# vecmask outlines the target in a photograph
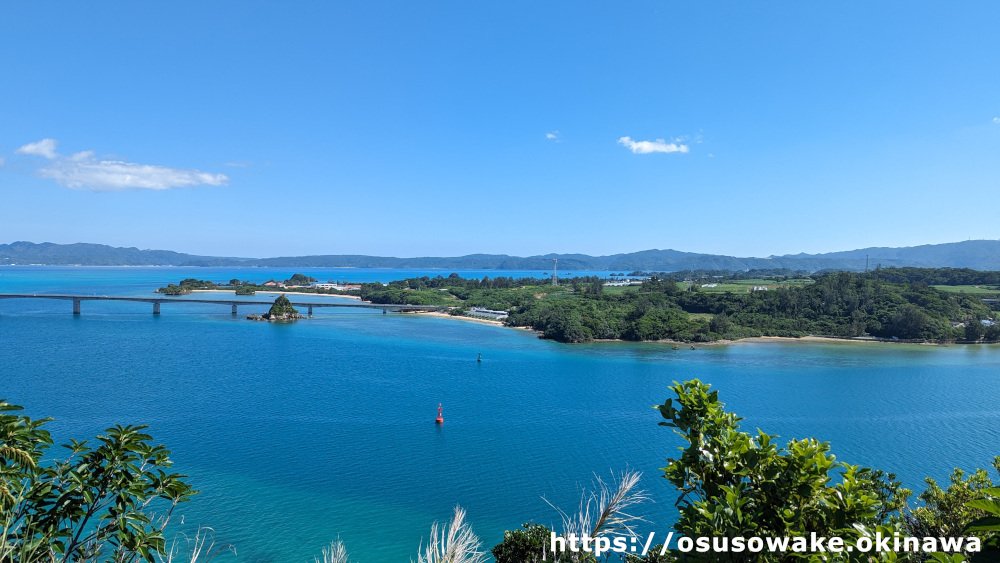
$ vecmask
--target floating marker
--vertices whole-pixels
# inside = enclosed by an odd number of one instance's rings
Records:
[[[435,421],[438,425],[443,423],[442,408],[441,403],[439,403],[437,419],[436,417]]]

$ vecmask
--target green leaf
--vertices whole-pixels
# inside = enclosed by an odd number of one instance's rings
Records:
[[[950,554],[939,552],[935,552],[930,554],[932,560],[939,563],[961,563],[966,561],[965,557],[961,554]]]
[[[980,509],[1000,517],[1000,501],[991,499],[977,499],[966,503],[967,507]]]
[[[976,532],[1000,531],[1000,517],[984,517],[972,521],[965,529],[963,533]]]
[[[981,491],[990,496],[1000,498],[1000,487],[989,487],[991,488],[986,488]]]

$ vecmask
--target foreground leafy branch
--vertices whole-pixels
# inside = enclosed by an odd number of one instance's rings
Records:
[[[43,456],[52,444],[51,435],[42,426],[51,419],[35,420],[11,413],[23,409],[0,400],[0,561],[23,562],[46,561],[154,561],[154,556],[166,554],[164,532],[177,505],[190,499],[196,492],[183,481],[184,475],[170,472],[169,452],[163,445],[153,445],[151,436],[143,432],[147,426],[114,426],[96,438],[96,445],[74,440],[64,446],[69,452],[67,459],[43,461]]]
[[[893,475],[837,461],[828,444],[814,439],[790,440],[783,448],[776,443],[776,437],[760,431],[754,436],[739,430],[741,418],[726,410],[711,386],[694,379],[671,387],[677,397],[656,406],[665,421],[658,424],[672,428],[686,443],[679,458],[668,458],[663,476],[681,493],[678,500],[679,518],[673,529],[687,537],[731,538],[768,537],[801,538],[812,535],[843,538],[846,547],[879,535],[887,537],[933,538],[938,546],[950,538],[971,538],[969,553],[998,546],[995,532],[1000,530],[1000,489],[994,488],[985,471],[979,470],[972,479],[963,481],[958,469],[949,490],[942,490],[929,478],[929,489],[919,497],[925,504],[912,510],[905,508],[910,491],[901,488]],[[760,561],[815,560],[819,555],[810,553],[709,553],[672,553],[672,561]],[[823,554],[823,561],[924,561],[926,548],[917,553],[859,553]],[[951,553],[938,553],[933,556],[942,561],[962,561],[967,554],[962,547]],[[993,464],[1000,471],[1000,457]]]

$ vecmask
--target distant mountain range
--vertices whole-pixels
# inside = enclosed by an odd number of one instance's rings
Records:
[[[780,269],[814,271],[827,269],[864,270],[867,256],[869,266],[963,267],[981,270],[1000,270],[1000,240],[973,240],[962,242],[897,248],[877,247],[820,254],[801,254],[766,257],[738,257],[656,249],[608,256],[591,256],[580,254],[553,254],[525,257],[504,255],[476,254],[458,257],[429,257],[403,258],[357,255],[322,255],[255,259],[247,258],[199,256],[163,250],[143,250],[85,243],[69,244],[18,242],[0,245],[0,265],[155,266],[269,267],[302,268],[331,267],[448,269],[550,270],[553,259],[558,259],[559,271],[647,271]]]

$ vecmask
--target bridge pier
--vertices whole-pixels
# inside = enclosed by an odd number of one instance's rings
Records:
[[[237,315],[237,305],[238,304],[234,303],[232,305],[232,315]]]
[[[387,310],[384,306],[382,309],[382,313],[383,315],[387,314]]]
[[[159,315],[160,313],[160,302],[154,302],[153,305],[153,314],[155,315]]]
[[[73,314],[76,315],[80,315],[81,313],[81,300],[79,299],[73,299]]]
[[[313,307],[314,306],[310,305],[308,307],[308,316],[311,317],[313,316]]]

